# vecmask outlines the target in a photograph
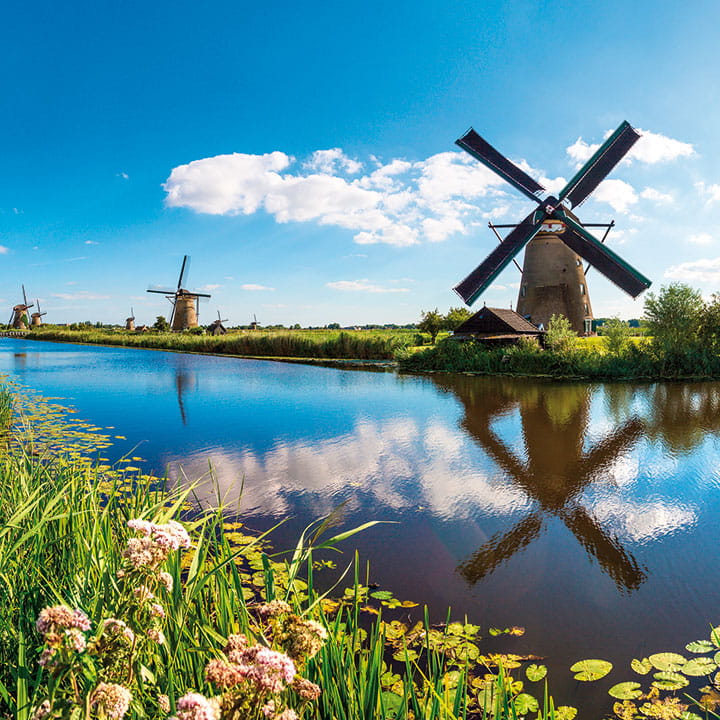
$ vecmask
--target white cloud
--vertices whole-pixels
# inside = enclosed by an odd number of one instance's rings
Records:
[[[654,164],[674,160],[680,157],[688,157],[694,155],[695,151],[692,145],[651,131],[639,129],[641,136],[622,161],[624,163],[630,163],[634,160],[648,164]],[[566,152],[575,163],[579,166],[586,162],[600,148],[600,143],[592,144],[586,143],[580,136],[577,141],[566,148]],[[610,130],[605,133],[605,139],[614,131]]]
[[[221,284],[207,284],[202,286],[198,289],[202,292],[206,292],[208,293],[223,287]]]
[[[276,288],[269,287],[259,284],[247,283],[240,286],[242,290],[251,291],[274,291]]]
[[[623,180],[617,179],[606,179],[598,186],[593,195],[594,200],[607,203],[617,212],[624,213],[628,212],[630,206],[638,202],[638,196],[632,186]]]
[[[701,196],[705,198],[706,204],[710,205],[720,200],[720,184],[705,185],[701,180],[700,182],[695,183],[695,187]]]
[[[353,160],[344,154],[341,148],[333,148],[326,150],[318,150],[313,153],[309,161],[303,164],[305,168],[327,174],[333,174],[339,171],[344,171],[354,175],[362,169],[362,163]]]
[[[129,179],[129,175],[125,172],[120,172],[115,175],[118,177],[119,177],[124,180],[128,180]]]
[[[84,301],[89,300],[93,301],[110,299],[111,296],[91,293],[87,291],[81,291],[77,293],[57,293],[53,294],[53,297],[64,300],[71,301]]]
[[[718,282],[720,279],[720,257],[710,259],[701,259],[687,262],[668,268],[664,274],[664,276],[670,279],[703,282]]]
[[[371,283],[366,279],[350,281],[345,280],[329,282],[326,284],[329,288],[342,291],[357,291],[373,293],[400,293],[409,292],[408,288],[385,288]]]
[[[1,245],[0,246],[0,254],[6,254],[9,252],[9,248],[5,246]]]
[[[700,233],[691,235],[688,237],[688,241],[693,244],[702,245],[708,245],[713,241],[713,237],[707,233],[702,232]]]
[[[640,193],[640,197],[644,199],[650,200],[659,204],[667,204],[673,202],[673,196],[669,194],[663,193],[654,188],[647,187]]]
[[[454,233],[464,233],[481,212],[473,203],[477,198],[489,197],[493,204],[504,197],[503,181],[466,154],[457,152],[439,153],[421,162],[411,163],[397,158],[380,165],[367,174],[353,178],[346,175],[359,169],[338,149],[315,152],[296,175],[290,171],[296,163],[295,159],[279,151],[262,155],[235,154],[210,157],[174,168],[163,186],[167,193],[166,204],[170,207],[186,207],[201,213],[226,215],[251,214],[262,210],[272,215],[277,222],[314,222],[355,231],[354,240],[360,244],[385,243],[398,246],[408,246],[422,241],[439,242]]]
[[[507,289],[507,287],[506,286],[497,284],[493,284],[489,286],[488,290],[503,291]]]
[[[86,240],[84,243],[84,244],[89,245],[98,245],[99,243],[95,241],[90,240]]]

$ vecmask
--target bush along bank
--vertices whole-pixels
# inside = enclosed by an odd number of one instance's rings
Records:
[[[179,720],[310,719],[334,720],[494,718],[512,720],[523,717],[571,720],[577,711],[569,706],[556,707],[546,689],[546,669],[536,657],[482,652],[480,627],[466,620],[436,624],[414,602],[397,600],[389,590],[372,589],[357,557],[330,592],[320,593],[314,578],[328,564],[321,555],[373,523],[326,538],[334,517],[309,528],[289,553],[274,553],[267,536],[250,534],[220,512],[191,510],[187,501],[191,490],[168,490],[162,482],[122,467],[101,465],[91,459],[93,431],[83,422],[67,423],[58,406],[1,391],[13,408],[6,427],[14,434],[0,460],[0,716],[22,720],[56,718],[70,720],[174,717]],[[623,678],[610,689],[617,718],[656,717],[696,719],[696,712],[713,711],[720,697],[713,674],[717,669],[720,627],[686,647],[692,659],[673,653],[658,653],[632,662],[633,681]],[[582,660],[571,668],[579,682],[594,682],[608,675],[613,666],[601,660]],[[521,628],[490,629],[490,635],[520,635]],[[697,686],[699,706],[684,695]],[[99,433],[96,447],[107,448],[107,437]]]

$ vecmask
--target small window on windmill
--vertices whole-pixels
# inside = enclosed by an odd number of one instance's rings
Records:
[[[582,283],[580,283],[579,286],[581,295],[585,295],[585,285]]]
[[[581,267],[582,266],[582,262],[580,258],[576,258],[576,265],[577,267]]]
[[[584,330],[586,335],[590,335],[592,332],[592,320],[588,318],[587,317],[584,321]]]
[[[521,296],[524,297],[526,296],[527,287],[526,285],[522,285],[521,288]]]
[[[584,306],[584,312],[586,315],[589,314],[589,309],[587,303],[585,303]]]

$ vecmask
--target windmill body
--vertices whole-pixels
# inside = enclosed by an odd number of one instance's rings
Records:
[[[478,267],[454,288],[468,305],[474,303],[521,250],[526,249],[517,311],[537,325],[547,325],[552,314],[562,314],[569,319],[574,330],[581,334],[589,334],[592,326],[592,311],[585,280],[584,260],[634,298],[650,286],[650,281],[597,239],[579,220],[573,212],[595,189],[632,147],[641,135],[624,121],[567,184],[557,197],[551,196],[542,197],[545,188],[497,151],[472,129],[458,140],[457,144],[536,203],[536,208],[509,232]]]
[[[185,255],[183,260],[176,290],[147,289],[149,293],[164,294],[173,306],[170,323],[172,332],[178,332],[188,329],[198,327],[198,310],[200,298],[211,298],[209,294],[190,291],[182,287],[186,277],[189,257]]]
[[[568,318],[574,331],[582,335],[591,334],[593,317],[582,258],[565,244],[560,234],[549,232],[540,232],[526,246],[522,270],[522,277],[516,306],[517,312],[542,330],[547,328],[552,315],[562,315]]]
[[[28,317],[27,312],[34,305],[28,303],[25,291],[24,285],[22,286],[23,298],[23,302],[13,306],[10,324],[14,330],[27,330]]]
[[[131,306],[131,313],[130,317],[126,318],[125,329],[129,331],[135,331],[136,327],[135,326],[135,322],[134,311]]]
[[[42,312],[40,306],[39,300],[36,298],[37,311],[31,315],[31,327],[40,327],[42,324],[42,317],[48,313]]]

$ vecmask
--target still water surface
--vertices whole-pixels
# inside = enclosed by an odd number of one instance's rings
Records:
[[[101,426],[114,425],[128,439],[114,446],[119,456],[136,446],[148,469],[196,479],[212,470],[226,501],[238,503],[248,525],[259,530],[291,517],[274,535],[276,547],[291,546],[305,524],[344,503],[344,526],[351,527],[371,519],[394,521],[355,537],[352,542],[370,562],[372,579],[399,597],[430,604],[438,621],[448,607],[485,627],[526,626],[524,637],[491,639],[485,646],[546,656],[557,700],[599,709],[607,705],[606,687],[631,677],[628,660],[662,650],[681,651],[688,641],[707,636],[710,624],[720,624],[720,584],[718,580],[720,509],[720,383],[675,384],[576,384],[443,375],[420,377],[137,350],[81,346],[0,339],[0,371],[77,409],[79,416]],[[602,657],[617,664],[606,683],[580,687],[566,670],[574,660]]]

